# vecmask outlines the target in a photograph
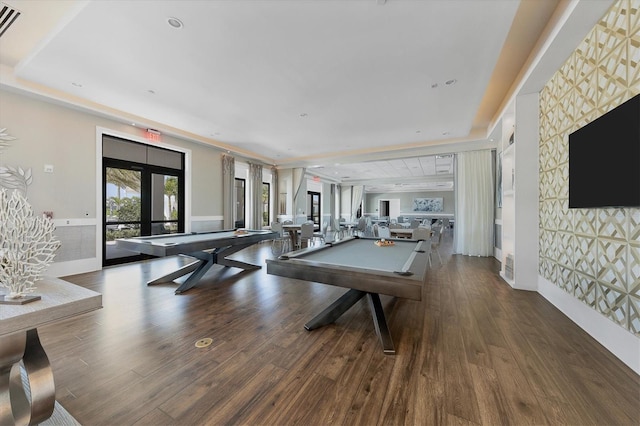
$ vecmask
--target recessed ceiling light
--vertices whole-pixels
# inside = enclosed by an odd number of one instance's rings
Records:
[[[450,134],[450,132],[446,131],[441,133],[443,134],[441,135],[445,135],[445,136]]]
[[[455,79],[450,79],[445,82],[445,84],[450,86],[451,85],[455,84],[458,81]]]
[[[438,83],[433,83],[432,85],[431,83],[431,88],[434,89],[438,87]]]
[[[300,117],[306,117],[309,115],[306,113],[302,113],[301,112]]]
[[[417,130],[416,132],[417,134],[421,133],[421,130]]]
[[[168,18],[167,19],[167,23],[172,27],[176,29],[182,29],[184,25],[180,19],[174,17],[170,17]]]
[[[150,89],[146,91],[151,94],[155,94],[155,91]]]
[[[71,84],[76,87],[83,87],[83,85],[79,83],[73,82]]]

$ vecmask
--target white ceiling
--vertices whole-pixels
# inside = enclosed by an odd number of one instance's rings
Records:
[[[557,30],[578,7],[573,2],[554,0],[367,0],[75,1],[1,0],[22,13],[0,39],[0,86],[35,93],[142,127],[220,147],[241,156],[284,167],[310,167],[311,172],[327,177],[366,179],[368,169],[373,176],[406,179],[434,172],[435,158],[411,158],[496,144],[488,139],[510,96],[527,75],[526,70],[540,62],[535,56],[560,34]],[[579,19],[586,32],[611,2],[581,2]],[[176,17],[185,25],[178,30],[167,23],[168,18]]]

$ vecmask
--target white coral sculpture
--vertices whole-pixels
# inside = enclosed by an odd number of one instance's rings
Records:
[[[6,133],[6,128],[2,128],[1,130],[0,128],[0,152],[1,154],[2,150],[10,145],[9,142],[15,140],[16,138]]]
[[[25,170],[20,167],[4,166],[0,166],[0,188],[3,188],[12,190],[14,189],[26,194],[28,185],[32,184],[32,172],[30,168]]]
[[[60,243],[53,234],[55,227],[51,220],[41,216],[34,216],[32,208],[23,194],[18,191],[11,191],[11,197],[6,189],[0,189],[0,287],[8,288],[9,294],[4,297],[19,298],[35,290],[35,282],[39,280],[48,266],[52,262]]]
[[[13,190],[17,190],[25,194],[26,194],[28,186],[32,183],[32,172],[30,168],[25,170],[20,167],[4,166],[0,166],[0,188],[3,188]],[[16,138],[6,133],[6,128],[0,128],[0,155],[3,149],[10,146],[10,142],[16,139]]]

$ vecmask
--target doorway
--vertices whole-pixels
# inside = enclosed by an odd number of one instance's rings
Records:
[[[378,209],[380,217],[388,217],[390,221],[390,219],[396,219],[400,214],[400,199],[379,199],[379,205]]]
[[[318,225],[320,224],[321,206],[321,195],[319,192],[307,191],[307,210],[308,212],[307,219],[313,221],[313,223]]]
[[[147,147],[141,144],[105,136],[103,140],[102,179],[102,209],[103,213],[102,234],[102,265],[107,266],[140,260],[145,257],[116,247],[115,239],[185,232],[185,216],[184,212],[185,198],[184,154],[156,147]]]
[[[387,200],[380,200],[379,203],[379,218],[385,218],[389,216],[389,201]]]

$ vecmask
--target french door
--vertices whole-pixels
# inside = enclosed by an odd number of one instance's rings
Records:
[[[313,221],[313,223],[318,225],[320,224],[321,196],[319,192],[308,191],[307,196],[307,204],[308,212],[307,219]]]
[[[146,164],[142,164],[119,159],[103,158],[103,266],[139,260],[144,256],[116,248],[116,238],[124,238],[184,232],[184,172],[181,170]]]
[[[245,210],[246,202],[246,184],[245,179],[239,178],[235,178],[235,198],[236,202],[235,217],[234,228],[244,228],[246,225],[246,208]]]

